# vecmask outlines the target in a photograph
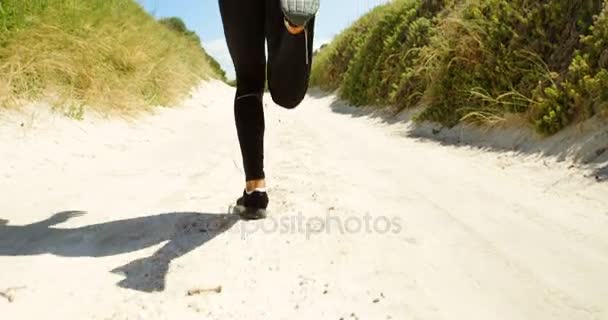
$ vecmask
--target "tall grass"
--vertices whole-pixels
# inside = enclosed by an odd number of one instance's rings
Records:
[[[320,76],[313,74],[314,84],[324,87],[330,81],[332,86],[340,89],[341,97],[357,105],[396,106],[400,109],[415,106],[425,107],[416,119],[432,121],[451,126],[464,121],[491,125],[503,122],[513,114],[524,118],[542,134],[552,134],[571,123],[606,110],[608,82],[608,21],[602,0],[397,0],[362,19],[368,32],[356,32],[359,22],[347,30],[319,54],[312,71],[324,74]],[[348,60],[338,59],[344,35],[348,35],[348,42],[358,44]],[[603,9],[604,13],[594,20]]]
[[[167,27],[172,30],[198,44],[200,44],[201,40],[199,36],[193,30],[189,30],[181,18],[177,17],[160,18],[159,22]],[[218,75],[221,80],[225,82],[227,81],[226,74],[217,60],[216,60],[211,56],[203,49],[203,53],[208,61],[212,70],[215,75]]]
[[[171,30],[153,19],[133,0],[1,0],[0,5],[0,106],[7,107],[18,105],[28,100],[48,100],[61,110],[82,110],[83,106],[88,106],[104,112],[131,112],[147,108],[154,105],[168,105],[187,94],[191,87],[206,77],[217,77],[199,44]]]

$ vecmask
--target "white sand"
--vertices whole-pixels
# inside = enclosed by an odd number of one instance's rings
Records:
[[[588,171],[570,167],[570,162],[512,152],[491,152],[416,139],[400,124],[389,125],[367,117],[352,117],[352,110],[335,103],[335,97],[309,97],[298,110],[290,111],[267,105],[267,170],[270,186],[272,218],[262,223],[244,223],[224,214],[241,189],[242,171],[232,115],[232,89],[218,83],[205,84],[183,107],[163,110],[134,122],[88,118],[80,123],[32,106],[21,113],[3,112],[0,116],[0,218],[10,221],[0,225],[0,319],[470,319],[608,319],[608,185],[585,177]],[[189,297],[188,290],[204,290]]]

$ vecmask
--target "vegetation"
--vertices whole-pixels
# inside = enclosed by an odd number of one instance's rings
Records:
[[[337,89],[344,80],[345,73],[348,71],[349,63],[358,51],[360,47],[374,23],[381,17],[388,6],[379,6],[356,22],[352,26],[337,37],[330,45],[319,51],[315,58],[315,62],[312,68],[311,83],[317,85],[326,90],[332,90]]]
[[[201,39],[195,32],[188,29],[182,19],[178,17],[171,17],[167,18],[159,19],[159,22],[167,27],[172,30],[185,37],[189,39],[194,43],[200,46],[201,44]],[[220,64],[203,49],[202,51],[208,61],[210,65],[213,70],[214,74],[219,75],[220,79],[225,82],[227,81],[225,71],[222,69]]]
[[[107,112],[131,112],[147,108],[154,105],[168,105],[187,94],[192,87],[205,77],[222,77],[219,69],[200,47],[200,43],[195,34],[181,35],[166,27],[168,22],[159,23],[149,15],[133,0],[38,0],[34,1],[12,0],[0,0],[0,107],[14,106],[33,99],[51,100],[54,106],[71,115],[81,115],[85,105]]]
[[[356,105],[395,106],[400,109],[416,106],[424,106],[417,119],[437,122],[447,126],[453,126],[463,121],[489,125],[503,123],[511,114],[527,119],[541,134],[552,134],[572,123],[606,111],[608,106],[608,7],[600,0],[396,0],[369,13],[337,37],[335,41],[318,53],[313,68],[312,84],[327,90],[339,89],[341,97]]]

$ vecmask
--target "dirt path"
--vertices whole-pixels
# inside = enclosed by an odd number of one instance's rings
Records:
[[[259,223],[244,223],[225,213],[239,192],[242,177],[239,153],[232,121],[232,89],[218,84],[207,84],[183,108],[167,109],[132,124],[124,121],[92,120],[76,122],[45,112],[19,114],[5,113],[0,122],[0,293],[0,313],[4,319],[496,319],[608,319],[608,185],[584,178],[582,172],[566,165],[502,153],[492,153],[461,147],[446,146],[405,137],[402,126],[382,124],[370,118],[350,116],[345,108],[331,112],[332,97],[309,97],[297,111],[286,111],[271,105],[267,107],[267,160],[273,218]]]

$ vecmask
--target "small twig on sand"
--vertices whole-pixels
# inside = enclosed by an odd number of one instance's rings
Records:
[[[14,295],[15,291],[26,288],[24,287],[13,287],[0,291],[0,297],[3,297],[7,299],[9,303],[12,303],[14,301],[15,297]]]
[[[221,293],[222,289],[221,285],[217,287],[211,288],[201,288],[191,289],[187,291],[187,295],[190,296],[198,295],[210,292]]]

